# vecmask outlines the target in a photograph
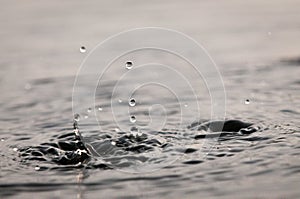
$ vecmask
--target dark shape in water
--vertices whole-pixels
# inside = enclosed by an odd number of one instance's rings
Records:
[[[192,130],[196,130],[200,131],[201,130],[215,132],[238,132],[242,129],[250,127],[252,124],[253,123],[248,123],[237,120],[233,120],[217,121],[207,121],[203,120],[201,121],[192,123],[188,128]]]
[[[254,127],[252,127],[252,123],[248,123],[237,120],[214,121],[213,121],[206,121],[202,120],[202,121],[192,123],[188,128],[192,130],[205,131],[209,131],[214,133],[203,134],[195,135],[195,139],[200,139],[215,138],[227,136],[238,135],[247,135],[257,131],[258,129]]]
[[[39,161],[54,162],[59,165],[81,165],[81,163],[86,163],[87,168],[92,168],[111,169],[107,164],[94,165],[89,163],[93,155],[98,156],[98,154],[93,151],[89,144],[84,144],[82,140],[83,140],[79,131],[77,121],[74,121],[73,132],[66,133],[57,137],[57,142],[43,143],[38,146],[27,147],[20,150],[20,155],[24,161]],[[220,136],[227,136],[246,135],[254,132],[259,129],[250,126],[253,124],[237,120],[215,121],[202,120],[197,122],[192,123],[188,128],[192,130],[199,130],[210,131],[210,133],[196,135],[195,139],[217,138]],[[153,150],[157,147],[163,148],[167,147],[170,143],[162,143],[158,140],[149,138],[146,134],[137,137],[130,135],[124,135],[116,139],[113,139],[108,135],[103,138],[105,140],[109,143],[114,142],[114,146],[110,144],[111,146],[116,147],[125,151],[136,153],[142,153]],[[195,152],[198,149],[189,148],[184,151],[186,154]],[[202,162],[196,161],[191,161],[184,164],[197,164]]]

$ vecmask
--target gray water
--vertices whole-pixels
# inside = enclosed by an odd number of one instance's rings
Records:
[[[1,47],[0,54],[0,107],[1,113],[0,118],[0,198],[7,198],[202,198],[298,198],[300,181],[300,133],[299,128],[300,108],[299,101],[300,47],[298,38],[300,31],[299,1],[229,1],[225,2],[195,1],[184,3],[179,1],[161,2],[119,1],[102,3],[95,1],[88,3],[77,1],[70,4],[59,2],[21,2],[3,1],[0,10]],[[167,114],[171,119],[163,129],[155,133],[147,132],[138,139],[128,136],[111,119],[111,93],[118,78],[118,72],[126,70],[123,64],[121,69],[110,72],[105,82],[96,92],[96,104],[85,104],[81,106],[78,128],[82,137],[76,136],[74,132],[74,114],[72,110],[72,92],[76,74],[81,63],[93,47],[113,34],[132,28],[144,26],[157,26],[171,28],[185,33],[204,45],[217,64],[224,83],[226,94],[226,118],[252,123],[256,131],[251,133],[229,132],[216,139],[201,139],[201,135],[210,133],[202,130],[191,130],[187,127],[194,121],[210,119],[210,97],[202,84],[195,79],[190,80],[200,92],[201,115],[193,106],[193,97],[180,88],[178,95],[186,97],[184,103],[190,111],[186,116],[183,125],[177,126],[180,111],[173,95],[160,87],[146,87],[140,94],[141,98],[137,98],[136,123],[147,122],[148,104],[165,104]],[[175,62],[166,56],[151,53],[146,59]],[[119,112],[116,117],[130,126],[128,112]],[[89,122],[94,111],[100,118],[101,132],[97,123]],[[101,157],[97,157],[86,146],[86,142],[92,143]],[[161,108],[157,107],[151,115],[160,119]],[[131,79],[120,87],[125,90],[137,79]],[[162,73],[162,78],[176,85],[176,81]],[[129,107],[124,99],[116,108]],[[85,45],[87,52],[81,53],[79,47]],[[136,78],[146,78],[151,74],[145,73]],[[209,143],[210,148],[203,147],[204,142]],[[87,89],[84,83],[79,89]]]

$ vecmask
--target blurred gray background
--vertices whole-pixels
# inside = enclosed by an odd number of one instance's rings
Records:
[[[207,49],[222,71],[225,65],[240,65],[240,67],[246,67],[253,64],[268,63],[282,58],[299,56],[300,14],[299,10],[300,1],[286,0],[263,1],[259,0],[249,1],[238,0],[218,1],[179,1],[175,0],[157,1],[116,0],[112,1],[74,1],[70,2],[64,1],[20,1],[2,0],[0,8],[0,39],[2,47],[0,51],[0,62],[1,72],[6,74],[1,76],[1,88],[9,86],[13,90],[13,85],[24,84],[25,79],[75,75],[79,66],[85,55],[79,54],[79,47],[83,45],[89,50],[108,37],[125,30],[141,27],[154,26],[178,30],[194,38]]]

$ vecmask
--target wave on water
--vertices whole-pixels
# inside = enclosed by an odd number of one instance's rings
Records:
[[[166,139],[159,139],[145,133],[138,135],[134,135],[124,132],[120,132],[118,137],[114,138],[107,133],[103,133],[102,138],[92,147],[88,144],[84,142],[79,130],[77,121],[74,121],[73,132],[69,132],[56,137],[56,142],[50,142],[42,143],[37,146],[32,146],[24,147],[18,151],[23,163],[40,162],[45,162],[57,165],[61,165],[75,167],[82,167],[94,169],[98,168],[103,169],[113,169],[116,165],[123,168],[129,166],[131,161],[139,160],[145,163],[150,162],[153,164],[159,164],[160,161],[155,162],[154,158],[150,158],[144,155],[154,151],[162,153],[166,156],[170,156],[174,153],[190,154],[200,150],[199,148],[191,147],[185,147],[179,144],[180,140],[176,142],[176,132],[172,131],[156,132]],[[192,141],[207,139],[213,139],[217,138],[220,142],[232,139],[245,139],[254,140],[260,138],[248,137],[255,132],[261,130],[261,128],[253,126],[253,124],[237,120],[215,121],[202,120],[193,123],[186,128],[193,133],[193,137],[187,137]],[[198,164],[206,160],[192,160],[182,162],[185,164]],[[39,170],[58,169],[54,166],[52,167],[39,167]],[[222,131],[216,132],[216,126],[223,125]],[[173,142],[165,141],[169,137]],[[223,154],[215,157],[227,156]],[[97,145],[97,151],[94,150]],[[233,154],[227,154],[229,157]],[[127,162],[123,160],[127,158]]]

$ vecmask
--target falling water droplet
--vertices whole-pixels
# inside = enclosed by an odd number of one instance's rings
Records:
[[[87,111],[89,114],[92,110],[92,108],[88,108]]]
[[[137,122],[136,121],[136,118],[133,114],[130,118],[130,122],[133,123]]]
[[[99,110],[97,111],[102,111],[103,110],[102,107],[99,106],[97,109]]]
[[[2,137],[1,140],[1,142],[4,142],[5,141]]]
[[[81,53],[85,53],[86,52],[86,48],[83,46],[81,46],[79,50],[80,50]]]
[[[136,102],[134,98],[131,98],[129,101],[129,105],[132,107],[136,105]]]
[[[84,118],[87,119],[88,117],[88,115],[85,115]]]
[[[33,168],[37,171],[41,169],[40,168],[39,166],[35,166],[35,168]]]
[[[79,122],[80,118],[80,116],[77,112],[75,115],[74,113],[74,120],[77,122]]]
[[[247,105],[250,104],[250,100],[248,99],[246,99],[244,103]]]
[[[188,107],[188,105],[186,104],[184,104],[184,107]]]
[[[12,148],[14,149],[12,150],[17,152],[18,150],[18,148]]]
[[[117,101],[120,103],[122,103],[122,100],[120,99]]]
[[[116,142],[115,141],[111,141],[111,144],[115,146],[116,144]]]
[[[129,70],[132,69],[133,65],[134,64],[130,61],[127,61],[125,65],[127,67],[125,68]]]

